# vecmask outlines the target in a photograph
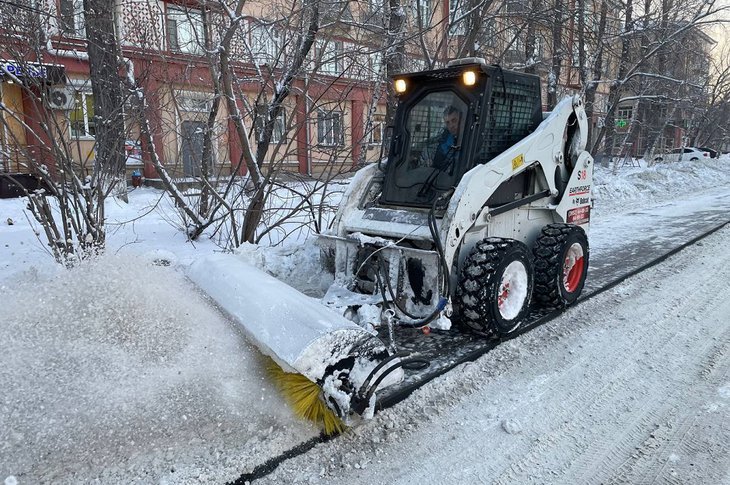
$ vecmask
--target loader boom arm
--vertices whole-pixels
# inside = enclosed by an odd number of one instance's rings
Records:
[[[561,192],[556,184],[554,175],[556,171],[566,171],[565,148],[565,135],[569,124],[575,122],[578,126],[569,149],[573,152],[568,155],[573,156],[580,161],[566,174],[572,178],[576,171],[585,169],[586,164],[590,165],[592,160],[585,150],[587,139],[587,120],[581,99],[577,96],[564,98],[534,132],[487,163],[475,167],[464,175],[451,198],[448,208],[440,224],[441,239],[443,243],[446,262],[451,267],[465,235],[475,225],[487,225],[490,215],[490,209],[487,205],[487,200],[497,186],[506,180],[538,164],[545,175],[546,190],[549,194],[553,204],[558,204],[568,190]],[[543,198],[542,205],[547,204]]]

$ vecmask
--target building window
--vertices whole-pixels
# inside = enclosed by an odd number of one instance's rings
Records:
[[[95,127],[93,95],[85,92],[77,92],[75,96],[75,104],[73,110],[69,112],[71,136],[74,138],[93,138],[96,133]]]
[[[282,109],[279,113],[275,121],[271,139],[270,140],[270,144],[276,144],[286,140],[286,117],[285,110]],[[254,126],[255,126],[256,137],[257,141],[262,141],[264,133],[264,125],[267,115],[268,106],[262,106],[257,107],[256,117]]]
[[[481,47],[492,48],[496,46],[497,29],[495,20],[492,18],[485,20],[482,25],[481,30],[482,33],[479,40]]]
[[[60,0],[60,12],[62,32],[66,35],[76,37],[85,38],[85,22],[83,0]]]
[[[319,110],[318,113],[318,144],[326,146],[339,146],[344,145],[344,135],[343,116],[342,112]]]
[[[417,0],[413,2],[413,17],[419,20],[420,23],[418,25],[421,27],[425,27],[429,26],[431,17],[431,4],[430,0]]]
[[[168,46],[171,51],[193,54],[203,54],[205,39],[202,13],[196,9],[188,9],[168,5],[167,10],[167,28]]]
[[[367,10],[372,14],[378,14],[383,12],[384,8],[384,1],[386,0],[367,0]]]
[[[542,60],[543,56],[544,48],[544,41],[542,37],[536,36],[534,40],[534,47],[532,55],[534,61],[538,61]]]
[[[375,146],[380,146],[383,140],[384,129],[385,123],[385,116],[380,114],[375,114],[373,118],[370,131],[368,134],[367,144]]]
[[[383,52],[374,52],[368,56],[368,66],[369,72],[368,78],[371,80],[376,80],[380,78],[380,76],[384,75],[384,68],[382,73],[381,70],[384,66],[383,65]]]
[[[281,55],[281,51],[282,41],[280,31],[272,26],[255,23],[251,24],[251,46],[254,62],[259,65],[267,64],[274,65]]]
[[[525,0],[506,0],[506,9],[507,13],[524,13],[529,11],[528,2]]]
[[[344,47],[343,42],[330,40],[328,41],[318,41],[316,55],[320,65],[319,72],[323,74],[338,75],[342,73],[343,69],[343,59]]]
[[[580,53],[579,44],[575,41],[572,46],[571,52],[571,56],[572,66],[575,67],[579,67],[580,65]]]
[[[526,48],[522,36],[522,32],[518,29],[512,28],[507,30],[507,40],[509,44],[505,53],[505,60],[510,63],[523,62],[525,61],[525,54]]]
[[[450,35],[466,35],[466,30],[467,19],[466,17],[465,0],[455,0],[450,2],[449,3]]]
[[[176,98],[178,106],[181,111],[190,112],[209,113],[212,108],[213,95],[206,93],[186,91],[176,91]]]
[[[626,107],[619,107],[617,110],[616,120],[615,122],[617,128],[625,128],[631,122],[633,115],[633,106],[628,106]]]

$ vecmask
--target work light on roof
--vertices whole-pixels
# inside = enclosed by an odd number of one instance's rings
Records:
[[[397,93],[401,94],[405,92],[407,87],[406,80],[404,79],[396,79],[394,84],[395,90]]]
[[[466,70],[468,71],[464,71],[462,77],[463,77],[463,81],[466,86],[471,86],[475,85],[476,81],[476,72],[472,70]]]

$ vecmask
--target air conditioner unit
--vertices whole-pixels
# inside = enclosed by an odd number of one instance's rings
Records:
[[[65,88],[53,88],[49,90],[48,103],[51,108],[57,110],[70,110],[74,108],[75,102],[75,94],[73,89]]]

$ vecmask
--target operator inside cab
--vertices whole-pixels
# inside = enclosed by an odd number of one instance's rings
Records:
[[[399,105],[399,115],[396,121],[401,128],[395,136],[395,150],[398,154],[394,160],[387,183],[389,188],[385,190],[392,201],[402,204],[420,206],[429,206],[440,193],[456,185],[463,172],[465,159],[465,136],[468,117],[468,104],[452,89],[435,89],[421,94],[414,98],[412,103],[403,99]],[[403,147],[400,151],[398,141],[403,141]]]
[[[448,168],[453,165],[458,158],[460,151],[459,139],[461,122],[461,113],[455,106],[451,105],[444,110],[443,121],[444,119],[444,128],[437,140],[437,145],[432,162],[434,167],[443,170]]]

